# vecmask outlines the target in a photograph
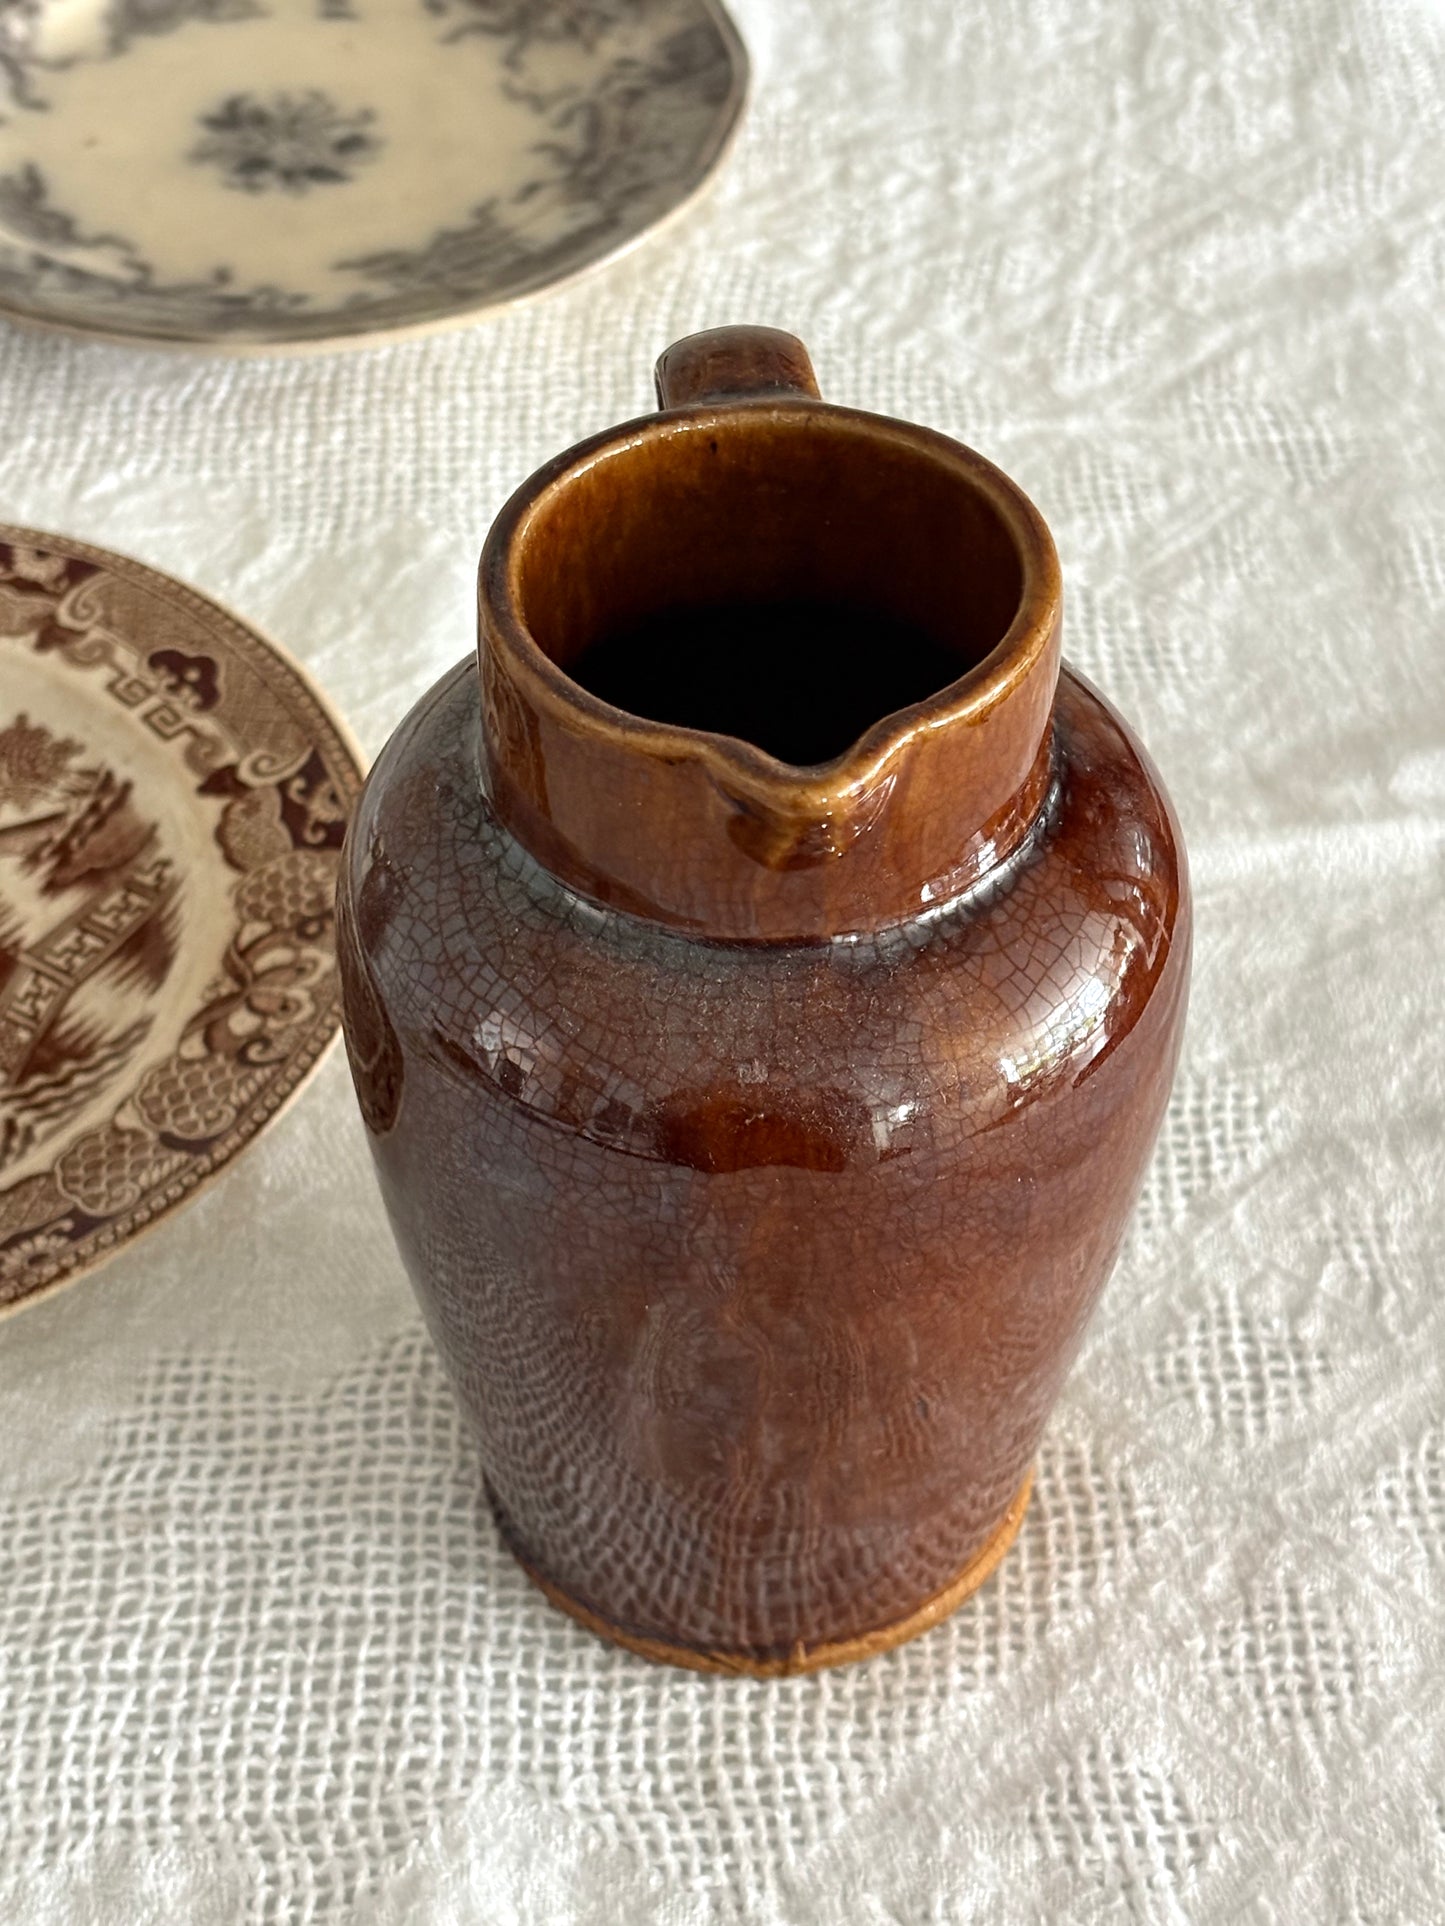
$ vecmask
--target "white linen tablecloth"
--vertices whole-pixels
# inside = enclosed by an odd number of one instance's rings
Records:
[[[828,394],[955,432],[1019,478],[1055,528],[1066,572],[1069,653],[1142,730],[1181,807],[1198,891],[1197,988],[1178,1089],[1127,1250],[1045,1442],[1029,1521],[1000,1575],[943,1629],[867,1666],[792,1682],[729,1683],[656,1669],[593,1640],[542,1602],[500,1550],[480,1495],[477,1459],[394,1256],[341,1057],[221,1184],[95,1277],[0,1326],[0,1916],[10,1925],[355,1921],[382,1926],[708,1926],[709,1922],[1206,1921],[1427,1923],[1445,1918],[1445,1305],[1441,1261],[1445,507],[1445,13],[1422,0],[1078,0],[738,0],[757,70],[750,120],[716,190],[672,228],[576,286],[453,336],[339,357],[229,360],[130,351],[0,327],[0,515],[116,546],[193,581],[265,626],[317,672],[373,752],[418,692],[471,646],[473,564],[494,510],[541,458],[648,403],[651,360],[677,334],[731,320],[764,320],[805,336]]]

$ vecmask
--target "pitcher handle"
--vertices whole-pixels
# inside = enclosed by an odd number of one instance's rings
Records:
[[[655,382],[659,407],[665,410],[696,404],[776,397],[819,399],[819,389],[807,351],[796,337],[775,328],[743,325],[718,328],[686,336],[667,348],[656,363]]]

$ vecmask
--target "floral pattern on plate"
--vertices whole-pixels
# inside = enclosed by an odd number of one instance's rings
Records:
[[[232,94],[199,120],[204,135],[190,151],[189,159],[218,167],[228,185],[253,194],[277,188],[296,195],[322,184],[344,184],[354,180],[357,165],[377,155],[381,143],[371,129],[375,116],[369,108],[347,113],[318,88],[296,95],[282,91],[263,98],[249,93]]]

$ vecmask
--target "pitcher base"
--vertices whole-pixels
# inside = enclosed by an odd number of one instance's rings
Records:
[[[924,1633],[945,1619],[992,1575],[1017,1535],[1031,1495],[1034,1473],[1030,1470],[996,1530],[962,1570],[946,1585],[905,1618],[850,1638],[808,1645],[800,1642],[783,1656],[761,1657],[726,1650],[696,1648],[635,1634],[618,1627],[544,1577],[516,1547],[503,1525],[504,1540],[524,1572],[552,1603],[595,1634],[649,1660],[703,1672],[757,1678],[790,1677],[857,1661],[890,1649]],[[492,1506],[501,1525],[500,1511]]]

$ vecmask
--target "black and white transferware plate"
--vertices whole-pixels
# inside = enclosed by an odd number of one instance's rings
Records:
[[[714,169],[737,119],[746,82],[746,55],[718,0],[0,0],[0,313],[89,333],[215,347],[332,345],[452,323],[553,283],[617,251],[686,201]]]

